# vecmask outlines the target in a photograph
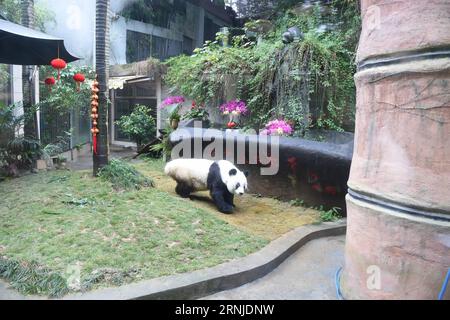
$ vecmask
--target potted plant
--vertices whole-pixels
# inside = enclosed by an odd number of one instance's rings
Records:
[[[179,123],[181,119],[181,114],[180,116],[179,111],[180,107],[178,107],[170,114],[169,118],[170,126],[173,130],[176,130],[178,127]]]
[[[169,124],[172,129],[176,130],[178,127],[179,121],[181,120],[181,116],[179,112],[182,107],[184,102],[185,102],[185,98],[182,96],[171,96],[167,98],[162,102],[162,104],[161,109],[165,109],[168,111],[169,117]]]
[[[249,112],[247,106],[245,102],[240,100],[233,100],[224,104],[219,107],[222,114],[229,117],[229,120],[226,125],[227,129],[231,130],[236,129],[239,127],[240,123],[240,119],[241,115],[245,115]]]
[[[209,113],[206,109],[204,105],[197,105],[195,101],[193,101],[190,110],[183,115],[182,118],[184,120],[193,120],[202,121],[202,126],[205,127],[209,127]]]

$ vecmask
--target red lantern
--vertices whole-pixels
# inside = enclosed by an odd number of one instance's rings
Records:
[[[53,84],[54,86],[56,82],[56,81],[54,77],[50,76],[52,77],[49,77],[45,79],[45,83],[48,87],[50,92],[51,92]]]
[[[76,82],[77,86],[77,91],[80,91],[80,84],[84,82],[85,80],[85,76],[83,74],[79,73],[78,73],[74,75],[73,78]]]
[[[52,67],[58,70],[58,82],[60,79],[60,71],[65,68],[66,68],[67,64],[66,63],[63,59],[57,58],[55,60],[54,58],[51,62]]]

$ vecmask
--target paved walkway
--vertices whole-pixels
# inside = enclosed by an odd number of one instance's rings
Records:
[[[0,279],[0,301],[3,300],[42,300],[46,298],[44,297],[38,296],[34,296],[28,295],[30,296],[24,296],[14,289],[7,283],[2,279]]]
[[[325,299],[327,300],[336,299],[335,286],[335,271],[344,264],[344,252],[345,236],[325,238],[312,241],[303,247],[272,272],[266,276],[258,280],[251,283],[232,290],[221,292],[211,296],[205,297],[206,300],[320,300]]]
[[[88,170],[92,169],[93,163],[92,156],[91,152],[86,154],[78,157],[78,159],[74,162],[69,162],[68,167],[73,170]],[[109,159],[115,159],[132,158],[137,153],[131,148],[125,148],[118,146],[110,146],[110,152]]]

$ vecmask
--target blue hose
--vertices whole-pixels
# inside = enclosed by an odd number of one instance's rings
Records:
[[[340,287],[340,281],[341,277],[342,267],[341,267],[336,271],[335,276],[335,280],[336,296],[337,296],[339,300],[345,300],[341,292]]]
[[[446,292],[448,284],[450,280],[450,268],[449,268],[441,290],[438,297],[438,300],[443,300],[445,292]]]

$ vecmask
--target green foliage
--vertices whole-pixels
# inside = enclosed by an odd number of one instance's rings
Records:
[[[301,207],[305,206],[305,201],[302,199],[295,199],[290,201],[290,205],[296,207]]]
[[[37,262],[23,263],[14,260],[6,259],[0,256],[0,277],[8,280],[13,288],[24,294],[40,295],[44,294],[54,298],[62,296],[69,291],[66,280],[60,273],[54,272],[44,267],[40,266]]]
[[[5,105],[0,103],[0,133],[8,133],[17,132],[21,126],[23,122],[25,115],[19,115],[19,105],[17,104]]]
[[[42,123],[44,124],[41,131],[41,140],[44,145],[49,144],[57,145],[62,151],[66,151],[70,149],[71,134],[78,131],[72,126],[79,125],[71,120],[71,114],[75,115],[87,122],[90,115],[91,90],[90,85],[95,77],[95,72],[92,68],[84,66],[80,67],[69,64],[65,69],[61,71],[60,79],[53,87],[48,87],[44,82],[46,78],[52,76],[57,80],[57,71],[49,66],[40,67],[40,103],[37,104],[34,109],[39,110]],[[77,92],[77,85],[73,78],[76,73],[81,73],[85,75],[86,81],[80,84],[80,90]]]
[[[182,119],[187,120],[195,119],[208,120],[209,116],[209,112],[207,110],[204,106],[201,106],[193,105],[189,111],[184,114],[183,113]]]
[[[341,208],[335,207],[329,210],[324,210],[322,206],[319,208],[320,214],[320,220],[323,222],[331,222],[339,220],[342,216],[340,212],[341,210]]]
[[[36,106],[41,110],[56,114],[63,114],[68,111],[80,109],[83,112],[89,112],[91,92],[89,81],[93,81],[95,77],[95,72],[91,67],[85,66],[80,67],[68,64],[66,68],[61,71],[60,78],[53,87],[49,88],[42,81],[40,88],[41,102]],[[44,66],[40,68],[40,78],[44,80],[51,75],[57,79],[57,71],[50,66]],[[77,73],[81,73],[85,75],[86,81],[80,84],[80,91],[77,91],[76,87],[76,83],[72,77]]]
[[[18,138],[14,138],[2,146],[0,144],[0,167],[1,171],[0,174],[15,176],[18,174],[17,169],[31,169],[33,163],[41,157],[43,153],[41,147],[40,142],[30,139],[20,137]]]
[[[154,187],[154,183],[151,179],[146,177],[129,164],[120,160],[113,159],[109,164],[101,169],[99,173],[99,177],[106,181],[110,181],[115,189],[120,189],[125,190],[136,189],[138,190],[145,187]]]
[[[225,87],[236,86],[236,98],[246,101],[251,114],[244,126],[259,129],[271,119],[282,116],[294,123],[298,135],[304,135],[307,130],[311,128],[338,130],[349,129],[354,116],[355,96],[355,89],[353,76],[356,70],[354,65],[356,42],[359,33],[360,25],[357,5],[352,2],[335,0],[327,14],[318,5],[311,11],[299,14],[292,10],[276,19],[272,30],[266,33],[257,45],[245,36],[235,36],[228,47],[219,46],[220,41],[206,42],[203,48],[195,50],[194,55],[174,57],[166,62],[169,68],[164,80],[171,86],[182,94],[202,103],[219,106],[225,99]],[[305,35],[303,40],[284,45],[281,40],[281,34],[291,26],[298,26]],[[330,23],[332,28],[322,32],[319,27]],[[342,22],[343,18],[352,20],[350,22]],[[303,95],[303,100],[297,100]]]
[[[171,3],[169,1],[149,0],[136,0],[138,1],[133,1],[126,5],[120,14],[127,19],[131,19],[151,24],[162,27],[169,28],[169,21],[174,18],[174,15],[178,13],[183,13],[185,8],[185,1],[180,1],[176,0]]]
[[[159,153],[161,152],[163,154],[167,157],[170,157],[172,150],[172,145],[170,141],[170,136],[174,130],[173,128],[169,126],[165,131],[160,143],[153,145],[150,149],[152,152]]]
[[[169,113],[169,121],[179,121],[181,120],[181,116],[180,112],[182,105],[174,105],[172,106],[167,108],[167,109]]]
[[[155,17],[155,11],[153,7],[153,0],[137,0],[139,1],[134,1],[126,6],[120,13],[124,17],[127,19],[132,19],[143,22],[147,23],[151,23],[153,18]]]
[[[143,143],[147,142],[155,136],[156,132],[156,126],[154,118],[151,116],[149,107],[141,105],[136,105],[134,108],[132,113],[128,116],[122,116],[116,123],[123,132],[128,135],[136,141],[139,147]]]
[[[64,136],[57,136],[56,139],[55,143],[51,143],[46,145],[43,149],[44,157],[47,158],[53,157],[58,155],[62,153],[70,148],[71,132],[64,132]]]
[[[13,176],[18,175],[18,169],[30,169],[35,160],[39,159],[43,154],[40,142],[21,136],[15,136],[15,134],[21,127],[23,125],[24,119],[30,116],[27,114],[17,116],[18,112],[18,105],[15,104],[11,105],[0,105],[0,175]]]
[[[53,23],[54,24],[56,23],[55,14],[46,7],[45,3],[39,2],[41,3],[35,3],[34,7],[35,11],[35,23],[36,29],[41,31],[45,31],[45,24]],[[21,0],[2,0],[0,4],[0,13],[6,17],[9,21],[20,24],[21,22]]]

